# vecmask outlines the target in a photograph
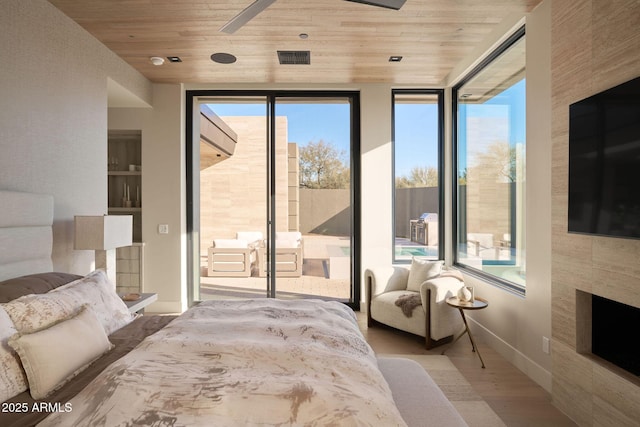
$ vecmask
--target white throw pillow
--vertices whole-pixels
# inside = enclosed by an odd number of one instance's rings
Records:
[[[276,241],[281,240],[301,241],[302,240],[302,236],[301,232],[295,231],[289,231],[287,232],[276,232]]]
[[[13,323],[4,309],[0,306],[0,403],[28,389],[27,379],[17,354],[8,344],[8,339],[17,332]]]
[[[214,248],[248,248],[249,246],[248,242],[244,240],[236,239],[214,239],[213,244]]]
[[[279,248],[298,248],[299,246],[299,242],[294,240],[276,240],[276,247]]]
[[[135,315],[131,313],[126,305],[115,291],[115,287],[108,277],[104,270],[99,269],[74,282],[68,287],[55,289],[47,294],[53,297],[58,294],[64,294],[65,297],[73,301],[73,305],[78,309],[85,304],[89,306],[103,326],[107,335],[112,333],[125,326],[135,319]]]
[[[101,324],[91,310],[83,307],[77,316],[68,319],[43,330],[29,334],[16,334],[9,340],[9,344],[19,355],[28,378],[30,393],[34,399],[43,399],[86,368],[93,361],[112,348]]]
[[[46,328],[55,323],[72,316],[78,312],[82,304],[75,305],[70,299],[63,297],[64,294],[53,294],[52,290],[47,294],[34,294],[26,295],[5,304],[4,307],[14,324],[18,333],[31,333]]]
[[[117,294],[113,285],[109,280],[104,270],[96,270],[83,278],[44,294],[38,294],[26,295],[8,303],[4,306],[19,333],[31,333],[48,327],[53,324],[77,314],[83,305],[88,305],[95,314],[103,326],[107,335],[112,333],[131,322],[135,317],[128,309],[126,305]]]
[[[263,233],[259,231],[250,231],[246,232],[236,232],[236,240],[242,240],[248,242],[249,246],[253,248],[258,247],[261,243],[263,239]]]
[[[439,260],[429,260],[413,257],[407,282],[407,290],[419,292],[421,284],[425,281],[438,276],[442,272],[443,261]]]

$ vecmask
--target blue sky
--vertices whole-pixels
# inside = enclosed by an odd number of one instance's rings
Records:
[[[438,160],[437,127],[437,104],[399,103],[395,105],[395,176],[408,175],[413,167],[437,167]],[[343,161],[348,162],[350,133],[349,104],[343,103],[311,103],[307,104],[281,102],[276,104],[276,115],[288,117],[288,140],[303,146],[312,141],[324,140],[345,153]],[[526,85],[524,79],[483,104],[460,104],[460,109],[466,109],[466,117],[507,117],[508,128],[510,143],[525,142],[524,112],[519,107],[522,102]],[[245,103],[209,104],[213,111],[220,116],[264,116],[266,112],[266,103]],[[464,148],[466,123],[462,122],[460,132],[462,148],[459,152],[461,168],[466,167],[466,152]]]
[[[346,155],[343,160],[348,161],[350,131],[349,104],[293,104],[281,103],[276,105],[276,116],[287,116],[289,140],[303,146],[312,141],[322,140],[333,143],[337,149],[344,151]],[[437,166],[437,107],[433,105],[399,104],[396,110],[396,175],[408,174],[413,166]],[[262,103],[252,104],[209,104],[213,111],[220,116],[265,116],[266,106]]]
[[[303,146],[312,141],[324,140],[326,142],[332,142],[338,149],[343,150],[348,154],[350,134],[349,104],[276,104],[276,116],[288,116],[288,140]],[[264,116],[266,112],[266,103],[258,104],[213,104],[209,105],[218,116]]]
[[[407,176],[413,167],[437,167],[438,161],[438,113],[437,104],[406,104],[402,103],[395,106],[395,152],[395,176]]]

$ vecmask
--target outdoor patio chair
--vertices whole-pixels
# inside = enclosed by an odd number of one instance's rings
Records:
[[[276,260],[275,273],[277,277],[299,277],[302,275],[303,257],[303,241],[301,232],[276,232],[276,248],[274,256]],[[266,243],[257,249],[257,258],[258,270],[260,277],[265,277],[268,268],[267,251]]]
[[[255,249],[263,245],[264,239],[262,231],[241,231],[236,233],[236,239],[246,241],[251,248]]]
[[[252,265],[255,259],[255,250],[251,247],[247,241],[239,239],[214,239],[212,247],[208,248],[208,276],[213,277],[251,277]]]
[[[494,239],[493,234],[489,233],[468,233],[467,235],[468,253],[471,254],[473,249],[473,254],[478,257],[487,258],[488,256],[492,257],[495,252],[494,243]],[[489,255],[488,250],[491,250]]]

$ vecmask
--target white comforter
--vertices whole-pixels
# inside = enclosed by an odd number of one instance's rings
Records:
[[[405,426],[393,400],[388,385],[380,372],[373,352],[360,332],[353,312],[341,303],[312,300],[285,301],[263,299],[243,301],[208,301],[190,309],[162,330],[146,339],[133,351],[109,367],[71,401],[72,412],[52,414],[40,426],[222,426]]]

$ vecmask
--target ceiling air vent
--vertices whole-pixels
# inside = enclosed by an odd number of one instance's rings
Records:
[[[310,64],[310,51],[277,51],[278,57],[280,64],[291,64],[295,65],[300,64]]]

